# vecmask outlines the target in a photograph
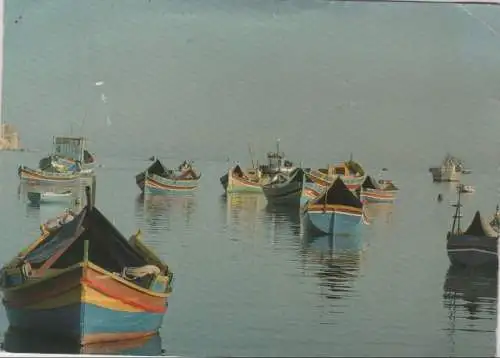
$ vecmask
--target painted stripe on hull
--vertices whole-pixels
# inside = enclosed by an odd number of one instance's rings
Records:
[[[388,203],[392,202],[396,200],[395,194],[389,193],[378,193],[372,192],[366,193],[368,192],[362,192],[360,196],[361,201],[373,202],[382,203]]]
[[[227,193],[239,193],[248,192],[259,193],[263,193],[262,186],[258,183],[252,182],[236,177],[230,176],[228,182],[226,190]]]
[[[345,176],[341,176],[342,181],[343,181],[347,188],[351,190],[355,190],[359,188],[362,184],[365,179],[365,176],[359,177]],[[323,178],[318,176],[313,173],[307,175],[314,183],[322,188],[325,188],[332,184],[337,176],[332,179],[328,178],[328,179]]]
[[[83,303],[70,305],[53,309],[39,309],[35,310],[24,308],[14,308],[6,306],[7,316],[11,325],[17,328],[33,330],[41,330],[45,332],[79,340],[84,343],[98,342],[136,338],[152,334],[160,328],[164,315],[160,313],[130,312],[115,311],[92,304]]]
[[[189,181],[189,185],[176,185],[174,180],[172,184],[161,183],[151,178],[146,178],[144,185],[146,193],[158,193],[174,191],[191,191],[197,188],[198,184],[198,180]]]
[[[37,175],[29,173],[27,173],[23,171],[21,174],[21,180],[25,181],[29,181],[52,184],[53,183],[71,183],[76,182],[79,178],[79,176],[63,177],[58,177],[52,176],[54,177],[43,175]]]

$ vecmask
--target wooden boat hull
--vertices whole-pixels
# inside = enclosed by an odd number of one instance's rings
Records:
[[[456,182],[460,181],[461,173],[455,170],[449,169],[445,169],[440,167],[436,167],[434,168],[430,168],[430,171],[435,182]]]
[[[300,202],[300,206],[303,207],[306,205],[308,201],[317,198],[325,188],[315,183],[309,182],[304,182],[303,184],[303,188],[301,193]]]
[[[301,169],[297,169],[297,171],[287,178],[287,181],[282,183],[270,183],[262,186],[263,192],[269,204],[274,205],[285,205],[295,207],[300,207],[301,198],[303,189],[304,175],[303,171]]]
[[[452,265],[474,267],[490,267],[494,269],[498,268],[498,259],[497,238],[487,236],[461,235],[451,235],[449,232],[447,242],[447,251],[449,259]]]
[[[167,307],[167,295],[143,289],[90,263],[86,265],[79,264],[57,272],[43,279],[30,281],[15,287],[4,289],[4,304],[10,325],[15,328],[41,331],[79,341],[83,344],[139,338],[154,334],[161,326]],[[15,280],[15,275],[8,275],[8,280]]]
[[[155,175],[146,175],[144,182],[144,190],[145,194],[162,194],[172,192],[181,192],[192,191],[197,188],[199,183],[199,179],[169,179]]]
[[[22,182],[26,182],[31,184],[42,185],[50,185],[62,183],[68,185],[72,184],[76,184],[80,178],[80,173],[68,173],[66,174],[45,172],[31,169],[24,166],[20,166],[18,170],[18,174]]]
[[[325,188],[332,184],[338,176],[343,181],[347,188],[351,190],[355,190],[359,188],[362,184],[366,178],[366,175],[360,176],[346,176],[336,175],[332,177],[327,177],[326,175],[313,171],[314,172],[308,173],[309,179],[321,187]]]
[[[362,200],[371,203],[391,203],[395,201],[396,197],[397,191],[393,191],[378,189],[364,189],[361,191],[360,198]]]
[[[220,181],[226,193],[246,193],[244,192],[253,193],[263,193],[263,191],[261,183],[248,180],[232,175],[229,173],[221,177]]]
[[[361,223],[363,218],[363,214],[362,209],[355,208],[342,205],[327,205],[316,204],[307,206],[305,213],[306,221],[306,225],[312,234],[344,235],[354,234]]]

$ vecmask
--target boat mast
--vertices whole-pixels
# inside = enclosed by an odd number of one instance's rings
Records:
[[[280,151],[280,146],[279,148],[280,143],[280,139],[278,137],[276,141],[277,149],[277,157],[278,165],[278,169],[281,169],[282,165]]]
[[[453,217],[454,218],[451,232],[454,233],[455,231],[455,225],[457,225],[457,232],[459,233],[461,232],[460,223],[461,223],[460,219],[462,215],[461,214],[461,209],[462,205],[461,204],[461,200],[462,184],[458,184],[457,187],[457,192],[458,196],[457,203],[453,205],[456,209],[455,214]]]

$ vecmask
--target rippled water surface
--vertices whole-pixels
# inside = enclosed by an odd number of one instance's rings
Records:
[[[496,318],[496,276],[482,272],[450,271],[444,241],[452,216],[453,185],[433,184],[427,167],[438,163],[447,151],[462,157],[474,172],[463,179],[478,190],[464,198],[464,220],[469,221],[477,208],[490,216],[498,201],[498,109],[500,47],[494,34],[456,5],[364,4],[289,1],[275,2],[251,1],[70,1],[56,0],[40,2],[13,0],[7,2],[4,118],[19,127],[24,144],[40,153],[0,153],[1,226],[3,230],[0,259],[3,263],[36,238],[40,222],[64,209],[53,205],[32,208],[18,191],[17,164],[35,165],[50,146],[51,136],[72,131],[87,135],[102,167],[97,169],[97,205],[127,237],[140,227],[147,243],[167,261],[176,274],[174,290],[160,336],[121,351],[157,355],[162,346],[168,354],[184,355],[312,356],[485,356],[494,354]],[[269,208],[263,195],[222,195],[219,177],[227,170],[227,160],[249,163],[248,143],[262,163],[264,152],[274,148],[276,136],[290,159],[313,167],[348,158],[351,152],[373,176],[384,166],[401,190],[394,206],[370,206],[371,225],[364,225],[358,237],[310,238],[303,231],[298,213]],[[203,175],[199,190],[192,194],[142,198],[133,177],[148,166],[150,155],[158,155],[169,167],[191,157]],[[499,28],[497,8],[468,6],[475,16]],[[0,328],[6,331],[8,324],[2,307],[0,311]],[[108,97],[107,105],[99,101],[101,91]],[[437,203],[437,193],[443,193],[445,201]],[[93,85],[99,80],[106,82],[100,89]]]

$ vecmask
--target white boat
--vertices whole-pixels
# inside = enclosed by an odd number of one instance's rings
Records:
[[[28,199],[34,204],[49,203],[65,203],[69,202],[73,200],[73,196],[70,190],[62,193],[48,192],[28,192],[27,195]]]
[[[458,186],[461,193],[473,193],[475,192],[475,188],[473,186],[469,185],[467,185],[459,184]]]

